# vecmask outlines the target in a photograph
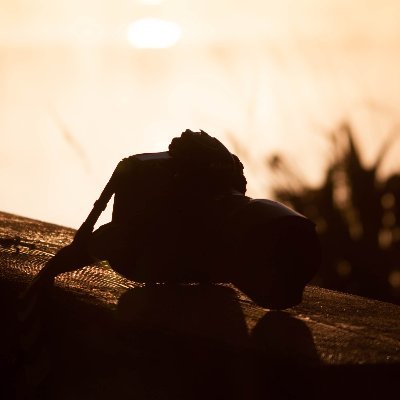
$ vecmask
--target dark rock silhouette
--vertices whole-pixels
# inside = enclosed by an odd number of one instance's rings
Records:
[[[107,260],[114,270],[132,280],[149,284],[193,282],[231,282],[257,303],[265,307],[279,309],[291,307],[301,301],[304,286],[314,275],[319,265],[319,247],[313,223],[298,213],[279,203],[268,200],[255,200],[245,196],[246,182],[243,172],[243,166],[237,156],[231,154],[221,142],[202,131],[194,132],[187,130],[179,137],[173,139],[167,152],[134,155],[120,162],[88,217],[77,232],[71,245],[61,250],[42,270],[31,286],[33,288],[53,279],[59,273],[76,269],[100,260]],[[112,221],[93,232],[94,225],[113,194],[115,194]]]

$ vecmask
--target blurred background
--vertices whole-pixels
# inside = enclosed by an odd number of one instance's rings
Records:
[[[186,129],[202,129],[221,140],[243,160],[249,183],[248,194],[254,197],[273,197],[290,204],[316,221],[326,255],[323,268],[314,283],[400,303],[399,221],[397,209],[400,187],[397,176],[400,140],[396,140],[400,130],[400,3],[396,0],[235,0],[119,0],[0,0],[0,179],[1,187],[0,210],[78,228],[120,159],[131,154],[166,150],[171,139]]]

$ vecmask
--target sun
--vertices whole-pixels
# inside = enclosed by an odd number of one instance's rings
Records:
[[[179,25],[173,22],[154,18],[147,18],[135,21],[130,24],[127,33],[128,39],[132,46],[139,48],[147,48],[154,49],[169,48],[177,43],[181,36],[181,29]]]

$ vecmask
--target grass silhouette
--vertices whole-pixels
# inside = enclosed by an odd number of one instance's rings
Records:
[[[354,139],[354,132],[349,124],[345,123],[331,136],[333,158],[328,167],[321,185],[315,189],[307,186],[291,168],[285,158],[277,153],[268,160],[268,166],[280,182],[273,188],[274,198],[289,205],[316,223],[323,252],[323,264],[313,283],[320,286],[400,304],[400,211],[398,206],[400,202],[400,175],[396,173],[382,179],[378,178],[377,172],[395,136],[390,137],[381,148],[375,161],[371,167],[365,167],[361,161],[360,153]]]

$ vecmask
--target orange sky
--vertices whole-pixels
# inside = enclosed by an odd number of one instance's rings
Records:
[[[162,18],[171,19],[181,24],[185,31],[184,43],[209,43],[244,40],[283,40],[292,41],[295,37],[315,41],[340,41],[346,44],[359,42],[399,40],[400,30],[398,20],[400,4],[397,0],[287,0],[274,1],[262,0],[233,1],[229,0],[167,0],[161,1],[121,0],[117,2],[92,0],[0,0],[0,43],[21,43],[66,42],[75,44],[78,35],[82,33],[96,41],[124,42],[124,29],[132,20],[150,15],[156,15]]]
[[[0,209],[75,227],[83,220],[120,158],[139,152],[164,150],[171,138],[187,128],[205,130],[232,145],[236,142],[242,143],[249,156],[245,161],[251,195],[264,196],[271,181],[264,168],[264,156],[275,151],[284,151],[308,180],[315,183],[322,175],[330,151],[324,134],[346,117],[356,124],[367,162],[372,160],[377,146],[396,124],[400,112],[400,4],[397,0],[367,1],[320,0],[246,1],[165,0],[152,5],[140,0],[111,1],[0,0],[0,167],[0,181],[3,187]],[[182,28],[182,36],[174,47],[158,50],[135,49],[128,43],[128,24],[145,17],[154,17],[174,22]],[[399,147],[391,151],[386,170],[393,168]]]

